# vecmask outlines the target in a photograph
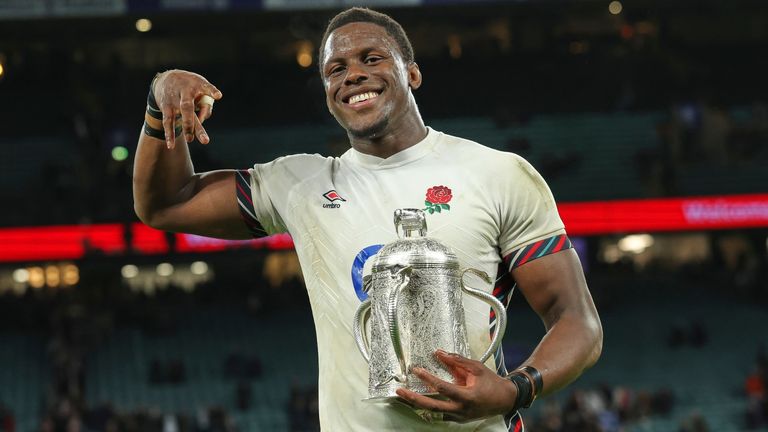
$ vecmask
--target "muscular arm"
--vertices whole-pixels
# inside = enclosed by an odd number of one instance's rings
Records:
[[[190,233],[213,237],[232,239],[246,239],[251,237],[241,219],[236,198],[235,171],[216,171],[204,173],[194,173],[187,146],[182,137],[177,139],[177,145],[172,149],[167,149],[163,141],[141,134],[135,159],[133,181],[134,205],[137,214],[144,223],[155,228],[169,231]]]
[[[585,370],[594,365],[601,353],[603,332],[600,321],[585,280],[578,258],[573,248],[535,260],[513,270],[512,274],[519,288],[530,305],[543,320],[547,332],[531,356],[523,364],[535,367],[542,374],[544,385],[542,395],[549,394],[562,388],[574,380]]]
[[[512,274],[531,307],[537,312],[544,322],[547,332],[531,356],[525,363],[538,369],[542,375],[544,386],[542,394],[549,394],[563,387],[574,380],[586,369],[596,362],[601,352],[602,342],[602,327],[587,287],[577,255],[570,249],[539,258],[513,270]],[[421,395],[406,389],[398,389],[397,394],[415,407],[445,413],[445,419],[463,421],[508,413],[515,403],[517,392],[515,385],[500,376],[480,362],[437,350],[436,355],[454,374],[454,384],[438,378],[421,368],[414,368],[413,373],[448,399],[442,400]]]
[[[145,223],[161,230],[184,232],[229,239],[246,239],[251,237],[240,216],[236,195],[235,171],[216,171],[204,173],[195,173],[186,141],[196,135],[201,142],[208,142],[208,137],[201,124],[210,111],[205,112],[200,118],[195,117],[194,106],[187,103],[198,94],[202,94],[207,82],[198,75],[178,72],[185,81],[178,80],[167,82],[158,82],[155,86],[156,95],[163,112],[163,123],[146,115],[145,120],[155,129],[165,129],[167,141],[151,137],[141,132],[134,162],[133,184],[134,205],[137,215]],[[184,117],[183,124],[185,132],[173,138],[173,119],[176,113],[181,113]]]

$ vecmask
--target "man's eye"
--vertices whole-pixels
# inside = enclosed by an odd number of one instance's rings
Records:
[[[381,60],[381,58],[377,56],[369,56],[365,58],[365,63],[375,63]]]
[[[329,71],[329,75],[335,75],[343,71],[345,69],[341,66],[336,66]]]

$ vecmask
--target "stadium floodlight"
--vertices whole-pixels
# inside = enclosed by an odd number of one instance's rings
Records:
[[[190,270],[193,274],[198,275],[203,275],[207,273],[209,268],[208,264],[206,262],[202,261],[194,261],[190,266]]]
[[[14,281],[18,283],[25,283],[29,281],[29,272],[27,269],[23,268],[19,268],[14,271],[12,275]]]
[[[619,249],[624,252],[629,252],[637,254],[641,253],[654,244],[654,240],[652,236],[648,234],[636,234],[634,235],[629,235],[619,240],[618,245]]]
[[[157,265],[156,270],[157,274],[162,277],[167,277],[172,275],[174,271],[174,268],[172,264],[168,263],[162,263]]]
[[[126,265],[124,265],[121,270],[121,274],[124,278],[129,279],[138,276],[139,272],[139,270],[137,266],[130,264]]]
[[[148,32],[152,29],[152,21],[146,18],[141,18],[137,20],[135,24],[136,30],[143,33]]]
[[[623,4],[619,1],[611,1],[609,4],[608,8],[610,13],[614,15],[617,15],[621,13],[623,9]]]
[[[296,56],[296,60],[299,65],[303,68],[307,68],[311,66],[313,62],[313,45],[311,41],[306,40],[299,42]]]

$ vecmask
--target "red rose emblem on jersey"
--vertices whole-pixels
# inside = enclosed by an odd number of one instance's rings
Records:
[[[427,190],[426,197],[426,201],[427,201],[433,204],[447,204],[451,200],[452,196],[451,190],[445,186],[435,186]]]
[[[432,214],[436,212],[439,213],[443,210],[450,210],[450,205],[448,204],[452,198],[452,192],[450,188],[441,185],[439,186],[434,186],[428,189],[426,193],[425,204],[426,206],[424,210]]]

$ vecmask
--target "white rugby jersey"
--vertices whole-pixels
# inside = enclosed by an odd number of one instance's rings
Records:
[[[304,275],[315,323],[319,363],[319,407],[321,427],[326,431],[507,431],[501,416],[464,424],[449,422],[427,423],[405,406],[366,402],[368,390],[368,366],[358,350],[352,332],[354,313],[366,295],[362,290],[362,275],[364,263],[383,245],[397,238],[393,222],[393,212],[400,208],[420,208],[427,212],[428,234],[454,249],[462,268],[472,267],[499,276],[494,285],[478,281],[473,287],[493,293],[504,302],[512,285],[509,270],[538,257],[570,247],[552,195],[544,180],[524,158],[429,129],[427,137],[417,144],[386,159],[364,154],[351,149],[338,158],[309,155],[288,156],[238,172],[238,198],[245,221],[254,235],[288,232],[292,235]],[[472,358],[478,358],[489,344],[490,307],[479,300],[464,295],[467,330]]]

